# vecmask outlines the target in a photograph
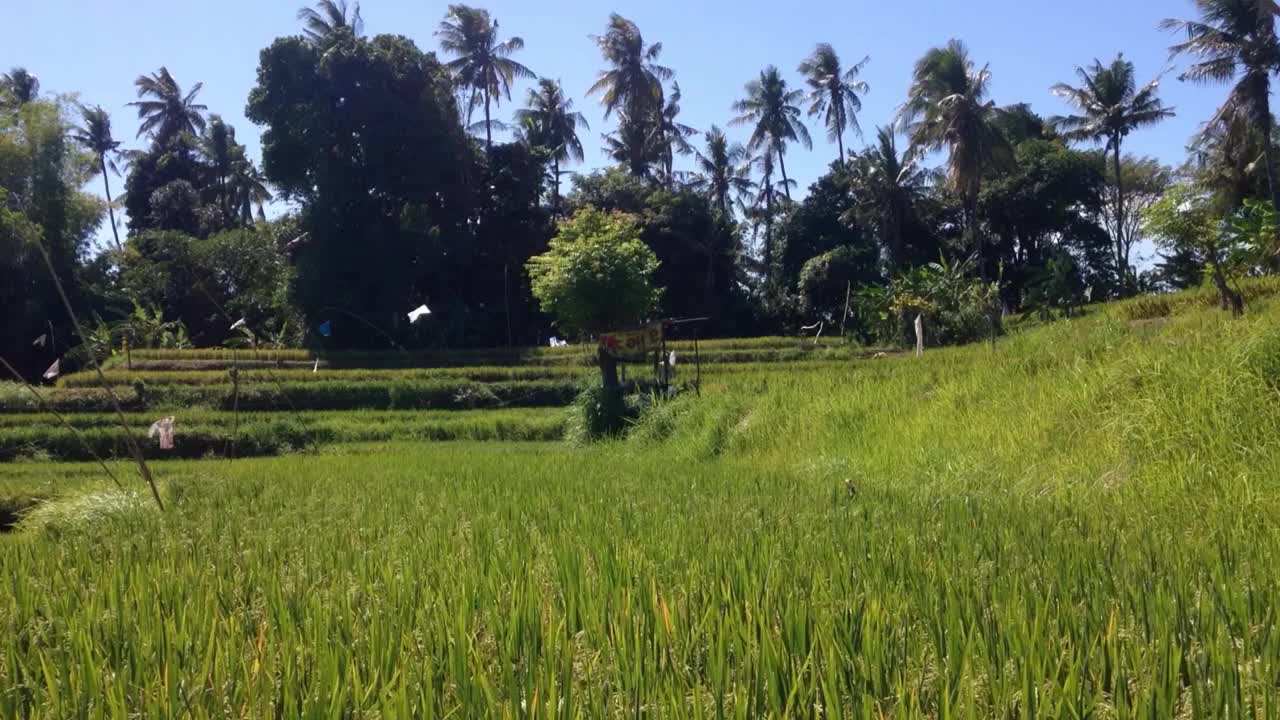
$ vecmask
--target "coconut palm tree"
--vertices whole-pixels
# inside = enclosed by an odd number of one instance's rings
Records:
[[[794,184],[792,180],[781,180],[782,190],[788,194],[785,200],[779,193],[779,184],[774,179],[775,167],[774,163],[775,149],[767,147],[750,159],[750,165],[758,169],[761,179],[756,185],[757,190],[756,194],[743,203],[744,214],[751,218],[754,228],[764,227],[765,235],[761,258],[766,286],[771,282],[773,266],[773,225],[778,206],[789,201],[789,185]]]
[[[1186,40],[1170,47],[1172,55],[1188,54],[1199,60],[1180,75],[1179,79],[1208,84],[1219,84],[1236,81],[1227,99],[1207,128],[1211,132],[1214,125],[1231,124],[1233,115],[1243,115],[1261,136],[1269,189],[1273,206],[1280,207],[1280,181],[1277,177],[1271,139],[1273,123],[1269,100],[1272,73],[1280,69],[1280,44],[1275,27],[1280,8],[1274,0],[1194,0],[1201,17],[1197,20],[1166,19],[1160,23],[1160,29],[1185,34]]]
[[[573,111],[573,100],[565,96],[559,81],[542,78],[536,88],[531,88],[526,97],[526,107],[516,111],[515,116],[527,144],[544,148],[549,152],[552,165],[553,187],[552,209],[554,213],[559,213],[561,163],[580,162],[584,160],[584,150],[578,134],[578,129],[590,130],[589,124],[582,113]]]
[[[212,183],[218,197],[218,205],[225,218],[231,218],[233,211],[231,202],[232,197],[229,191],[229,183],[237,156],[243,157],[243,152],[236,153],[240,149],[236,141],[234,128],[223,121],[218,114],[210,114],[205,130],[198,143],[197,148],[207,164]]]
[[[228,191],[240,223],[246,226],[252,223],[255,209],[258,220],[265,220],[264,205],[274,199],[268,188],[266,178],[253,162],[244,157],[242,153],[234,160],[228,184]]]
[[[107,207],[115,244],[118,251],[123,249],[118,233],[114,215],[114,206],[110,190],[109,177],[111,173],[120,174],[115,160],[120,154],[119,147],[121,143],[113,138],[109,114],[99,106],[89,107],[81,105],[79,109],[82,117],[82,126],[72,129],[72,136],[75,140],[97,156],[100,170],[103,176]]]
[[[304,34],[308,41],[319,47],[328,46],[341,32],[349,32],[357,38],[363,34],[363,24],[359,3],[355,4],[350,13],[346,0],[319,0],[313,8],[304,7],[298,10],[296,18],[304,23]]]
[[[697,169],[691,186],[695,191],[703,193],[726,220],[731,216],[731,196],[741,197],[751,192],[755,185],[750,176],[750,156],[745,147],[738,143],[730,144],[722,130],[714,125],[705,133],[705,152],[695,150],[695,164]]]
[[[8,73],[0,75],[0,86],[7,90],[13,96],[14,100],[19,106],[33,102],[38,98],[40,84],[38,78],[30,73],[25,67],[13,67]]]
[[[682,94],[678,83],[673,83],[672,92],[666,98],[662,111],[658,116],[655,125],[651,130],[655,135],[654,146],[662,167],[663,181],[669,189],[675,183],[674,158],[676,154],[689,155],[694,151],[688,140],[699,132],[693,127],[680,123],[677,119],[681,110],[680,105]]]
[[[987,99],[991,73],[988,66],[978,67],[971,59],[967,48],[961,41],[952,39],[946,46],[930,49],[916,64],[907,102],[900,108],[899,114],[911,143],[909,152],[914,156],[933,150],[948,149],[947,182],[963,202],[965,227],[977,259],[980,274],[985,280],[986,270],[983,260],[983,243],[978,235],[977,203],[984,175],[993,168],[1007,163],[1013,153],[995,123],[998,112],[994,102]]]
[[[637,140],[648,135],[663,107],[663,82],[674,77],[673,70],[656,63],[662,51],[662,43],[646,45],[638,28],[633,22],[613,13],[606,34],[594,38],[610,68],[601,72],[595,82],[588,90],[589,95],[599,95],[607,118],[615,112],[621,113],[618,137],[629,139],[619,145],[627,151],[626,161],[632,174],[641,177],[648,174],[647,142]],[[635,124],[635,128],[623,128],[623,124]]]
[[[900,153],[897,147],[897,129],[893,126],[877,128],[876,143],[854,157],[850,165],[851,180],[858,205],[855,212],[870,217],[878,232],[881,246],[884,250],[888,277],[893,278],[905,263],[903,246],[902,229],[908,213],[915,202],[924,196],[932,182],[932,173],[924,167],[919,157]],[[845,222],[857,222],[857,217],[845,217]]]
[[[621,108],[618,112],[618,125],[613,131],[601,134],[604,154],[618,164],[626,166],[630,174],[639,178],[651,178],[654,174],[654,165],[659,162],[661,153],[658,143],[659,138],[652,119],[633,120],[630,112]]]
[[[1123,235],[1125,224],[1124,191],[1122,181],[1122,142],[1127,135],[1136,129],[1156,124],[1174,115],[1174,111],[1164,105],[1157,95],[1159,77],[1139,88],[1136,84],[1134,64],[1120,55],[1107,67],[1096,59],[1090,68],[1076,67],[1076,74],[1082,84],[1078,87],[1058,82],[1051,90],[1077,110],[1080,114],[1053,118],[1049,121],[1067,139],[1105,142],[1105,151],[1113,154],[1116,185],[1116,227],[1118,237],[1114,238],[1117,267],[1127,277],[1131,274],[1127,249],[1129,245]]]
[[[161,144],[182,133],[195,135],[204,130],[206,124],[203,113],[208,107],[194,101],[202,87],[203,83],[196,83],[185,95],[177,82],[163,65],[158,71],[148,76],[139,76],[134,82],[139,100],[128,104],[137,108],[141,124],[137,135],[151,134],[154,142]]]
[[[838,144],[838,162],[845,163],[843,134],[846,129],[852,129],[856,135],[862,136],[856,115],[862,108],[860,95],[865,95],[870,89],[866,82],[857,80],[858,76],[869,61],[869,55],[846,70],[842,68],[841,61],[831,44],[821,43],[816,46],[814,53],[799,66],[798,70],[805,78],[811,90],[808,96],[810,103],[808,112],[811,117],[821,115],[828,130],[828,137]]]
[[[749,144],[752,149],[766,148],[776,155],[778,168],[782,177],[782,186],[789,201],[790,197],[789,183],[784,160],[786,144],[790,142],[799,142],[807,149],[812,148],[812,140],[806,127],[800,119],[801,111],[796,105],[804,97],[801,90],[788,90],[786,83],[775,66],[770,65],[761,72],[758,79],[753,80],[745,86],[747,97],[733,104],[733,110],[740,114],[730,123],[736,125],[752,125],[753,129]]]
[[[441,22],[437,33],[443,50],[457,57],[448,64],[459,87],[470,91],[467,107],[467,121],[469,125],[473,110],[483,105],[487,151],[492,149],[492,131],[494,123],[491,117],[491,104],[500,104],[502,98],[510,99],[510,87],[515,78],[535,79],[536,75],[531,70],[509,56],[524,47],[524,41],[519,37],[513,37],[504,42],[498,42],[498,21],[491,19],[487,10],[461,5],[450,5],[445,20]]]

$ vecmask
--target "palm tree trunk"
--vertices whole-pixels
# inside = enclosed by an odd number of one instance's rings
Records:
[[[560,210],[560,174],[558,157],[553,157],[553,173],[554,175],[553,182],[552,217],[558,217]]]
[[[765,268],[765,282],[766,286],[770,284],[772,275],[772,223],[773,219],[772,200],[772,187],[770,179],[766,179],[766,193],[765,226],[766,230],[763,257]]]
[[[899,268],[903,265],[901,231],[901,224],[902,208],[895,198],[890,203],[890,207],[885,215],[885,233],[889,251],[889,277],[890,281],[898,272]]]
[[[843,165],[845,159],[845,155],[843,145],[843,137],[844,121],[842,104],[835,104],[836,111],[838,154],[837,163]],[[838,102],[839,98],[832,98]]]
[[[1212,277],[1215,286],[1219,292],[1221,309],[1231,311],[1234,318],[1243,315],[1243,299],[1240,294],[1230,287],[1222,270],[1218,255],[1214,253]]]
[[[487,86],[484,91],[485,109],[486,141],[486,152],[491,153],[492,146],[491,127],[490,104],[490,95]]]
[[[1113,138],[1114,148],[1114,165],[1117,195],[1116,206],[1116,250],[1117,270],[1120,275],[1121,290],[1127,294],[1129,275],[1129,269],[1127,265],[1127,259],[1125,231],[1125,214],[1124,193],[1122,177],[1122,165],[1121,140],[1118,136]]]
[[[784,155],[780,146],[775,147],[778,158],[784,186],[784,193],[789,202],[791,199],[789,188],[789,183],[785,164]]]
[[[974,249],[980,279],[985,282],[987,278],[984,249],[983,244],[978,232],[976,206],[979,189],[976,183],[974,187],[967,192],[964,201],[964,220],[970,239],[971,245]]]
[[[100,163],[104,181],[104,187],[105,191],[110,223],[112,228],[114,240],[117,250],[123,251],[123,247],[119,238],[114,216],[114,212],[109,184],[108,169],[105,160],[105,155],[100,155]]]

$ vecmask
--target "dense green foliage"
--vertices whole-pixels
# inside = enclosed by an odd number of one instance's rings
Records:
[[[646,318],[657,304],[660,294],[653,286],[652,277],[659,264],[655,255],[641,240],[638,226],[634,218],[623,213],[608,213],[588,208],[579,211],[569,220],[562,223],[547,252],[531,259],[528,266],[534,294],[545,311],[554,317],[557,327],[571,335],[587,335],[636,325]]]
[[[1224,105],[1191,144],[1187,163],[1176,169],[1122,154],[1128,137],[1169,116],[1157,79],[1139,86],[1137,68],[1123,56],[1076,67],[1076,80],[1051,87],[1071,110],[1063,117],[1041,118],[1025,103],[996,106],[988,89],[1001,70],[987,66],[958,38],[931,48],[916,64],[897,119],[856,150],[867,57],[850,64],[835,44],[818,42],[790,75],[774,64],[752,74],[729,119],[744,130],[739,144],[714,125],[704,132],[683,123],[677,70],[662,64],[663,46],[616,13],[595,38],[602,67],[590,89],[567,88],[519,62],[526,41],[483,7],[450,5],[433,35],[440,57],[402,34],[365,35],[359,6],[327,1],[299,10],[300,30],[263,48],[245,114],[263,132],[260,168],[230,125],[202,102],[203,84],[160,67],[135,78],[140,147],[126,149],[105,109],[47,100],[35,74],[16,66],[0,79],[3,221],[6,332],[0,350],[30,379],[61,356],[69,367],[143,343],[131,324],[142,313],[172,324],[173,345],[305,346],[316,351],[538,346],[552,334],[551,315],[535,296],[527,268],[575,213],[588,209],[634,215],[641,240],[659,260],[653,280],[662,297],[639,318],[708,317],[702,336],[789,334],[821,322],[861,337],[884,336],[865,313],[849,313],[840,296],[887,295],[929,263],[959,264],[997,288],[1002,314],[1068,315],[1090,302],[1196,285],[1216,268],[1213,252],[1147,235],[1144,219],[1175,180],[1205,198],[1223,244],[1267,233],[1265,202],[1276,194],[1269,98],[1270,74],[1280,67],[1274,8],[1256,0],[1197,0],[1195,20],[1166,20],[1160,27],[1179,33],[1171,50],[1189,60],[1183,79],[1235,83]],[[568,165],[586,160],[581,135],[590,129],[573,96],[583,91],[605,110],[605,151],[617,166],[574,177],[572,192],[560,195]],[[828,171],[805,187],[788,173],[788,155],[809,149],[818,123],[838,152]],[[41,237],[89,337],[77,337],[30,248]],[[1163,250],[1157,266],[1135,268],[1134,247],[1155,239]],[[114,243],[106,252],[87,243],[105,207]],[[106,206],[75,190],[100,172]],[[1272,254],[1234,274],[1265,275],[1280,267]],[[426,303],[431,317],[413,324],[406,313]],[[113,199],[111,176],[124,167],[123,191]],[[116,206],[128,217],[122,238]],[[284,214],[266,221],[267,206]]]

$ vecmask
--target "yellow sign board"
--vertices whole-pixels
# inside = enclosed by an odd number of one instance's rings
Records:
[[[618,360],[635,362],[646,361],[651,354],[659,350],[663,339],[663,323],[653,323],[637,330],[625,331],[602,334],[599,338],[599,346],[606,352]]]

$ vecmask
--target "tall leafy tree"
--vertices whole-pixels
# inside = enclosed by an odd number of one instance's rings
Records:
[[[526,107],[517,111],[515,116],[527,143],[545,149],[552,164],[552,210],[559,213],[561,163],[580,162],[584,159],[584,150],[578,134],[578,128],[589,130],[589,125],[582,113],[573,111],[573,100],[565,96],[561,84],[557,81],[544,78],[539,80],[537,87],[529,90],[526,99]]]
[[[194,102],[204,83],[197,83],[185,93],[166,67],[162,66],[157,72],[139,77],[135,80],[139,100],[128,104],[137,108],[140,124],[138,137],[148,133],[159,146],[177,135],[185,133],[195,135],[204,130],[206,123],[203,113],[207,110],[207,106]]]
[[[1053,118],[1051,122],[1067,139],[1105,142],[1105,151],[1112,155],[1114,162],[1116,235],[1113,239],[1117,269],[1126,282],[1132,277],[1128,254],[1131,245],[1126,237],[1125,204],[1122,163],[1122,144],[1125,137],[1136,129],[1153,125],[1174,115],[1173,110],[1166,107],[1157,95],[1159,77],[1138,88],[1134,64],[1120,55],[1109,65],[1105,66],[1097,59],[1089,68],[1077,67],[1076,74],[1082,84],[1078,87],[1063,83],[1054,84],[1052,91],[1077,110],[1079,114]]]
[[[964,222],[971,246],[976,254],[980,275],[986,276],[982,241],[979,236],[977,204],[984,176],[994,167],[1007,163],[1012,154],[1008,143],[996,126],[998,110],[988,96],[991,73],[988,66],[977,67],[962,41],[953,39],[946,46],[930,49],[916,64],[908,97],[899,114],[905,125],[913,153],[948,149],[947,179],[951,189],[963,200]]]
[[[120,142],[113,138],[109,114],[99,106],[90,107],[80,106],[82,124],[72,130],[72,137],[96,156],[103,179],[107,207],[115,244],[118,251],[123,249],[115,222],[114,209],[109,179],[110,174],[120,175],[116,162],[120,152]]]
[[[704,151],[695,151],[695,164],[697,169],[691,184],[693,189],[706,195],[724,219],[731,219],[731,198],[744,196],[755,188],[750,176],[750,154],[740,143],[730,143],[721,129],[713,125],[705,135]]]
[[[647,45],[635,23],[615,13],[611,17],[605,34],[594,38],[608,66],[588,90],[589,95],[599,95],[606,119],[616,112],[620,113],[619,135],[628,141],[624,142],[629,172],[638,177],[648,175],[647,143],[641,140],[649,135],[663,107],[663,82],[674,77],[674,71],[657,63],[662,51],[662,43]]]
[[[28,104],[38,99],[40,83],[37,77],[32,74],[24,67],[14,67],[7,73],[0,75],[0,86],[9,92],[18,105]]]
[[[1083,273],[1100,300],[1113,294],[1122,279],[1116,266],[1114,242],[1099,223],[1103,214],[1102,199],[1106,173],[1105,158],[1097,153],[1073,150],[1060,139],[1030,137],[1015,145],[1016,162],[988,175],[979,203],[980,215],[990,232],[991,248],[1002,263],[1002,295],[1007,304],[1016,308],[1030,300],[1034,303],[1045,300],[1044,288],[1036,288],[1045,278],[1056,277],[1061,280],[1069,265],[1076,277]],[[1069,264],[1060,253],[1067,250],[1073,259]]]
[[[897,145],[897,132],[895,126],[877,128],[876,142],[854,158],[850,165],[851,178],[854,194],[857,200],[856,213],[863,218],[864,223],[875,230],[883,250],[888,277],[893,277],[905,266],[904,227],[908,216],[917,202],[925,196],[932,182],[932,174],[923,164],[918,156],[900,152]]]
[[[386,347],[392,337],[409,340],[417,332],[405,322],[404,310],[426,301],[436,310],[442,334],[446,323],[461,323],[462,314],[436,303],[463,296],[468,265],[478,252],[471,228],[477,221],[472,180],[476,157],[461,127],[450,75],[432,54],[424,53],[406,38],[386,35],[365,39],[346,34],[324,50],[298,37],[278,39],[261,53],[257,84],[250,93],[246,116],[263,127],[263,172],[300,209],[300,221],[309,239],[293,253],[298,275],[292,292],[313,327],[324,320],[332,323],[333,335],[325,342],[346,347]]]
[[[37,99],[23,105],[21,112],[0,112],[0,352],[27,377],[35,377],[76,340],[68,316],[61,311],[61,302],[44,261],[47,256],[53,272],[63,282],[72,305],[84,308],[88,242],[103,217],[101,200],[79,190],[96,173],[99,160],[70,140],[66,104]],[[44,347],[33,347],[32,340],[48,332]]]
[[[484,110],[484,122],[487,150],[492,150],[492,131],[494,124],[491,115],[491,104],[500,103],[502,98],[510,99],[510,86],[516,78],[533,79],[537,76],[528,68],[511,58],[512,54],[524,47],[524,41],[518,36],[502,42],[498,40],[499,23],[490,17],[488,10],[459,5],[451,5],[437,32],[443,50],[457,57],[446,65],[453,72],[460,87],[470,92],[467,104],[468,124],[475,108],[482,106]]]
[[[861,96],[869,91],[868,83],[857,79],[863,69],[870,60],[869,55],[848,69],[843,68],[839,56],[830,44],[822,43],[817,45],[812,55],[800,64],[798,70],[805,78],[811,89],[808,96],[810,104],[808,112],[811,117],[822,116],[828,131],[828,137],[836,142],[838,147],[838,162],[845,162],[843,136],[846,129],[851,129],[856,135],[862,135],[856,114],[862,110]]]
[[[312,44],[323,47],[330,45],[339,34],[346,32],[358,38],[364,31],[359,2],[349,9],[346,0],[318,0],[313,8],[303,7],[297,12],[297,18],[304,24],[304,35]]]
[[[859,286],[874,283],[880,278],[879,252],[875,239],[863,231],[863,225],[844,219],[855,209],[858,198],[852,185],[852,175],[848,165],[832,162],[828,171],[810,184],[804,199],[796,202],[775,229],[777,242],[775,253],[780,284],[790,290],[798,287],[798,281],[806,264],[814,258],[842,248],[840,265],[847,270],[856,266],[857,271],[843,279]],[[841,291],[845,290],[845,282],[838,282]]]
[[[1261,137],[1268,185],[1273,206],[1280,207],[1280,178],[1276,178],[1276,169],[1271,139],[1273,122],[1270,107],[1271,74],[1280,68],[1280,45],[1275,26],[1280,7],[1274,0],[1194,0],[1201,17],[1196,20],[1166,19],[1160,23],[1160,29],[1184,34],[1186,39],[1169,48],[1174,55],[1191,55],[1199,60],[1181,74],[1180,79],[1207,84],[1235,83],[1227,99],[1209,126],[1229,124],[1233,116],[1242,116],[1257,129]]]
[[[737,125],[749,125],[753,127],[750,144],[753,149],[766,148],[776,155],[777,165],[782,177],[782,184],[786,197],[790,200],[790,192],[784,157],[787,143],[798,142],[808,149],[813,146],[808,130],[800,119],[801,111],[797,106],[805,94],[799,90],[790,90],[776,67],[771,65],[761,71],[759,77],[745,85],[746,97],[734,103],[733,108],[739,115],[731,123]]]

